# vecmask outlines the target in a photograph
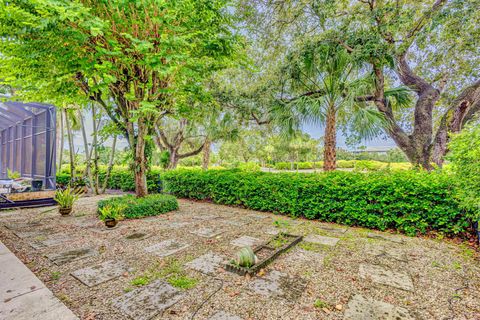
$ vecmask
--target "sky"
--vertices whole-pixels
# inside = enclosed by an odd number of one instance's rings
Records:
[[[388,149],[395,148],[395,142],[391,138],[387,137],[380,137],[372,140],[362,141],[358,146],[374,147],[375,148]],[[313,124],[305,124],[302,128],[304,132],[308,133],[312,138],[318,139],[324,135],[324,128],[320,126]],[[344,149],[352,149],[347,146],[345,142],[346,138],[340,130],[337,134],[337,147]]]

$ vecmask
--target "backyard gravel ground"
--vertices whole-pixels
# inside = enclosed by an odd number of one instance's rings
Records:
[[[106,230],[96,216],[96,201],[109,196],[82,197],[77,203],[71,216],[61,217],[55,208],[37,208],[0,212],[0,240],[13,252],[81,319],[192,319],[297,319],[480,319],[480,266],[478,253],[467,246],[444,239],[417,238],[288,217],[238,208],[179,199],[180,210],[155,217],[121,221],[114,230]],[[239,247],[233,244],[257,239],[262,242],[269,240],[278,230],[304,236],[304,240],[277,259],[255,277],[243,277],[223,270],[223,262],[233,258]],[[106,263],[102,272],[89,280],[93,286],[87,286],[75,277],[81,269],[97,266]],[[212,264],[204,264],[203,272],[191,267],[194,260],[207,254]],[[78,249],[66,258],[60,253]]]

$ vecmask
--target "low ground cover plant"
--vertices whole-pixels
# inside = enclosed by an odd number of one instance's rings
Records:
[[[177,170],[164,173],[162,178],[166,191],[179,197],[213,201],[222,204],[243,206],[254,210],[267,211],[299,217],[356,226],[360,226],[382,230],[395,229],[409,235],[422,234],[434,230],[447,234],[457,234],[465,232],[470,225],[468,214],[455,197],[451,182],[452,177],[446,173],[406,171],[378,172],[367,173],[353,172],[338,172],[310,174],[253,172],[245,172],[237,170],[208,171],[194,170]]]
[[[178,209],[178,201],[174,196],[161,194],[152,194],[142,198],[138,198],[133,195],[128,195],[102,200],[98,202],[98,208],[100,213],[108,207],[119,208],[118,214],[127,219],[131,219],[140,218],[148,216],[154,216],[169,212]]]

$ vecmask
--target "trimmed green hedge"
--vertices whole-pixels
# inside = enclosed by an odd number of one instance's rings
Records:
[[[344,169],[354,169],[362,171],[377,171],[386,169],[399,170],[406,170],[411,169],[411,164],[406,162],[396,163],[390,163],[372,160],[339,160],[336,162],[337,168]],[[323,166],[323,161],[317,162],[294,162],[293,166],[293,170],[300,169],[298,170],[311,169],[321,169]],[[274,168],[278,170],[291,170],[293,165],[289,162],[279,162],[275,164]]]
[[[108,205],[114,206],[125,207],[121,212],[126,219],[134,219],[150,216],[154,216],[169,212],[178,209],[178,201],[174,196],[161,194],[152,194],[142,198],[137,198],[133,195],[128,195],[101,200],[98,203],[98,208],[100,209]]]
[[[445,174],[408,171],[360,173],[356,172],[335,172],[318,174],[273,173],[259,172],[244,172],[237,170],[207,171],[195,170],[177,170],[164,173],[162,177],[166,191],[179,197],[203,200],[211,200],[216,203],[242,206],[256,210],[267,211],[318,220],[385,230],[395,229],[410,235],[436,230],[449,234],[456,234],[465,232],[470,224],[453,195],[450,185],[451,177]]]

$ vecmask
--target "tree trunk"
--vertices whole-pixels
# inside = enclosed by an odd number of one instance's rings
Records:
[[[66,109],[64,109],[64,114],[67,131],[67,135],[69,144],[70,167],[70,174],[71,182],[75,177],[75,152],[74,147],[73,136],[71,128],[70,121],[69,121]]]
[[[176,148],[170,148],[169,153],[169,163],[167,169],[176,169],[179,159],[178,149]]]
[[[57,147],[57,152],[59,152],[59,156],[58,171],[61,171],[62,166],[63,162],[64,141],[65,132],[64,131],[64,114],[63,110],[61,110],[60,115],[60,144],[58,148]]]
[[[92,181],[93,187],[93,189],[96,195],[100,194],[99,193],[99,175],[98,154],[98,143],[97,134],[96,113],[96,109],[94,105],[92,103],[92,117],[93,131],[92,135],[93,139],[92,143],[93,157],[93,163],[94,167],[93,176],[94,181]]]
[[[145,139],[147,132],[147,127],[142,118],[138,119],[138,133],[135,145],[135,159],[134,163],[135,167],[135,191],[137,197],[144,197],[148,194],[148,190],[146,178],[146,167],[147,161],[145,153],[145,146],[146,142]]]
[[[209,166],[210,158],[211,147],[211,143],[210,139],[206,138],[203,148],[203,155],[202,168],[203,170],[207,170]]]
[[[84,144],[85,160],[85,166],[86,164],[84,175],[83,173],[83,178],[89,177],[88,178],[91,190],[93,191],[93,186],[94,182],[93,177],[91,173],[91,154],[89,150],[88,142],[87,137],[83,115],[81,111],[80,110],[78,115],[80,119],[81,128],[82,136]]]
[[[116,149],[117,135],[114,135],[112,145],[112,150],[110,156],[109,162],[101,190],[100,194],[104,194],[106,189],[108,185],[108,181],[109,179],[113,168],[114,162],[115,153]]]
[[[330,105],[328,108],[326,118],[326,125],[324,143],[324,165],[323,167],[324,171],[332,171],[336,169],[336,109],[334,105]]]
[[[441,119],[440,124],[437,130],[434,141],[432,159],[439,167],[443,166],[444,158],[448,151],[448,142],[449,144],[451,134],[457,133],[461,131],[466,123],[473,118],[473,116],[480,111],[480,80],[477,80],[476,82],[464,89],[454,101],[449,109],[445,113]]]

